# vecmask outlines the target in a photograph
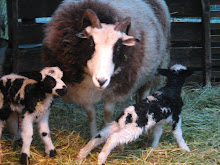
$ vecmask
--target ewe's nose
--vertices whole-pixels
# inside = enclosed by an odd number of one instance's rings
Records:
[[[62,89],[57,89],[56,91],[58,95],[63,96],[67,93],[67,87],[65,86],[64,85]]]
[[[98,81],[101,88],[105,83],[107,80],[108,79],[98,79]]]

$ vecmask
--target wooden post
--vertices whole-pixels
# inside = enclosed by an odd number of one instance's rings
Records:
[[[12,68],[11,69],[16,72],[16,69],[14,69],[15,65],[14,64],[15,59],[17,55],[18,49],[17,37],[18,21],[18,0],[7,0],[7,4],[8,22],[8,30],[9,40],[10,56],[10,62],[12,66],[11,66]]]
[[[202,9],[203,15],[202,15],[203,33],[203,38],[204,58],[204,62],[203,79],[203,85],[206,85],[210,83],[211,81],[211,68],[212,64],[211,61],[211,43],[210,26],[210,0],[201,0],[202,5]]]

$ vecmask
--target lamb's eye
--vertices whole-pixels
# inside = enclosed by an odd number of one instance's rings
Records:
[[[54,74],[55,71],[54,70],[50,70],[49,73],[50,74]]]
[[[89,40],[89,45],[90,47],[94,47],[95,45],[94,41],[92,37],[90,37]]]

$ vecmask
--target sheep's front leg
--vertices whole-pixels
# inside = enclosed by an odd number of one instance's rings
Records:
[[[112,120],[112,117],[114,112],[115,102],[110,101],[106,100],[104,106],[104,122],[106,127]]]
[[[56,156],[56,151],[51,139],[49,126],[48,124],[49,110],[38,122],[38,127],[40,136],[45,145],[45,150],[46,154],[50,155],[50,157],[52,157]]]
[[[107,141],[98,157],[98,164],[100,165],[104,164],[106,160],[108,155],[110,154],[111,150],[115,148],[117,145],[122,144],[120,145],[136,140],[143,132],[143,128],[135,126],[133,126],[137,124],[133,123],[131,124],[129,124],[125,127],[119,131],[112,134],[107,140]]]
[[[173,129],[173,135],[175,138],[180,148],[182,148],[182,149],[187,151],[190,152],[190,150],[185,142],[185,141],[182,136],[181,123],[181,116],[179,116],[179,118],[178,122],[175,122],[174,120]]]
[[[89,119],[90,125],[90,132],[92,137],[94,137],[96,135],[98,131],[97,132],[96,117],[96,111],[94,105],[84,105],[84,109],[85,108]]]
[[[28,113],[27,111],[24,115],[24,117],[21,123],[21,127],[22,131],[21,134],[23,145],[22,143],[21,156],[21,164],[29,164],[30,152],[30,146],[32,141],[33,131],[33,124],[34,118],[33,120],[33,115]]]
[[[78,155],[78,159],[82,159],[86,157],[92,149],[93,149],[104,142],[105,142],[108,137],[112,134],[117,131],[119,131],[120,127],[119,129],[119,125],[118,123],[114,121],[115,122],[110,123],[110,125],[101,130],[98,134],[89,141],[84,148],[81,149]]]

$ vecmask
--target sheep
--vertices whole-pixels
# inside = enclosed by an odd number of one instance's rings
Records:
[[[63,72],[57,67],[46,67],[42,69],[38,75],[39,81],[34,80],[20,75],[15,74],[11,74],[3,76],[0,80],[0,139],[1,137],[3,128],[6,121],[8,123],[12,133],[15,135],[16,139],[22,138],[21,161],[22,164],[28,164],[30,156],[30,146],[32,141],[33,131],[33,122],[37,122],[40,136],[45,145],[45,152],[52,157],[56,155],[56,151],[51,139],[48,121],[50,110],[54,95],[58,96],[62,96],[66,94],[67,88],[65,84],[61,79],[63,76]],[[20,124],[18,124],[18,118],[22,119],[21,120]],[[19,128],[19,127],[21,127],[21,132]]]
[[[89,118],[91,135],[93,136],[97,133],[95,104],[103,100],[104,102],[104,124],[111,123],[115,105],[118,102],[125,106],[131,95],[141,88],[141,98],[145,98],[152,89],[157,89],[165,80],[155,75],[157,68],[167,68],[169,61],[170,16],[166,3],[162,0],[134,0],[83,0],[79,1],[69,0],[65,0],[54,13],[51,21],[47,23],[45,30],[45,36],[43,41],[42,54],[42,62],[44,66],[58,66],[63,70],[64,74],[63,80],[67,84],[68,92],[63,98],[64,99],[80,104],[85,108]]]
[[[181,112],[183,104],[181,97],[181,89],[184,84],[185,78],[191,75],[192,71],[187,69],[184,65],[177,64],[167,69],[158,69],[158,73],[164,76],[168,77],[166,85],[157,91],[151,96],[149,96],[144,100],[141,103],[130,106],[124,110],[119,117],[108,126],[102,130],[93,138],[89,141],[85,147],[81,149],[78,155],[78,159],[82,159],[86,157],[90,151],[102,143],[106,142],[101,152],[98,157],[98,164],[104,164],[108,155],[109,155],[112,149],[119,145],[133,141],[137,139],[141,135],[146,132],[152,127],[154,131],[153,136],[154,137],[152,145],[154,147],[158,147],[159,140],[162,134],[162,126],[166,123],[171,123],[173,134],[180,148],[189,152],[191,152],[184,140],[182,136],[181,123]]]

